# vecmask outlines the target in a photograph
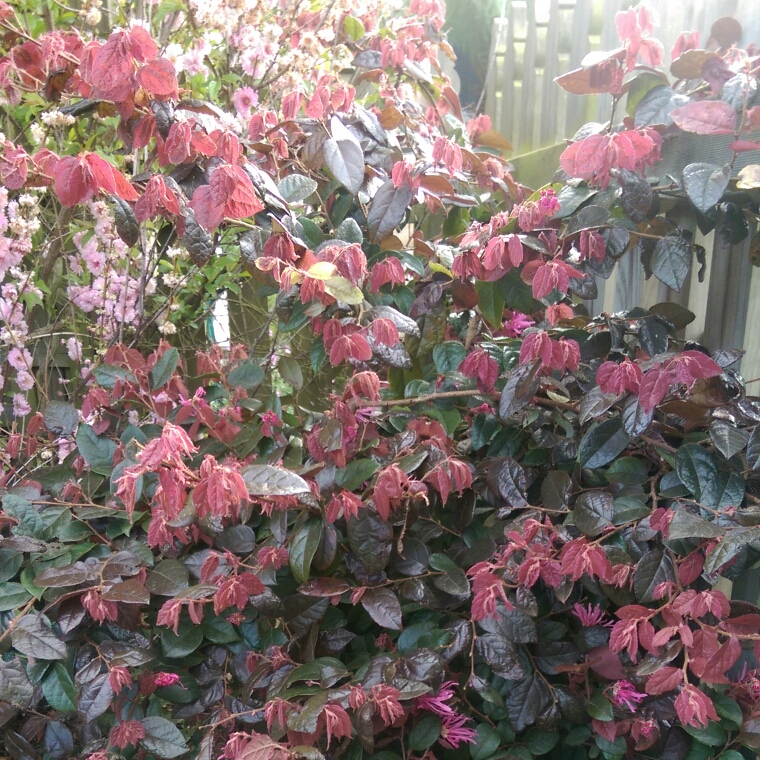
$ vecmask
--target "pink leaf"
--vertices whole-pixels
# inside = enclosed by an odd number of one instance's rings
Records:
[[[731,105],[723,101],[696,101],[677,108],[672,111],[671,116],[676,125],[685,131],[698,134],[717,135],[734,133],[736,126],[736,113]]]

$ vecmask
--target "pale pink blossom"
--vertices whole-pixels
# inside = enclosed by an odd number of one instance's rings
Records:
[[[81,342],[75,337],[71,337],[66,341],[67,353],[71,361],[81,362],[83,357]]]
[[[23,417],[27,415],[31,412],[31,408],[25,396],[20,393],[13,394],[13,415],[16,417]]]
[[[20,390],[25,391],[31,390],[34,386],[34,379],[32,375],[28,372],[23,370],[18,372],[15,379],[18,386]]]
[[[238,116],[246,120],[250,119],[252,110],[258,103],[258,93],[250,87],[237,88],[233,95],[232,100]]]
[[[21,349],[14,347],[9,351],[7,359],[8,362],[12,368],[18,371],[26,371],[32,369],[32,354],[26,349]]]

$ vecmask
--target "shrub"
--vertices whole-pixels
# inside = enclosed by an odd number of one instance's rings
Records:
[[[6,753],[18,757],[181,757],[274,760],[299,757],[464,758],[598,757],[749,758],[760,745],[760,610],[715,588],[758,562],[759,406],[734,370],[740,352],[684,344],[678,333],[694,315],[672,303],[591,318],[582,305],[622,256],[639,256],[656,278],[678,291],[689,274],[697,225],[735,240],[748,233],[756,166],[732,181],[731,169],[692,163],[678,182],[655,177],[662,140],[678,129],[703,134],[734,132],[734,151],[756,148],[741,134],[755,125],[755,58],[728,46],[716,54],[697,49],[693,35],[678,40],[668,86],[646,10],[618,14],[622,50],[559,79],[570,92],[610,91],[634,113],[621,128],[590,124],[562,154],[562,180],[533,192],[514,181],[500,152],[509,148],[483,115],[467,122],[438,64],[444,8],[437,0],[413,0],[403,15],[371,2],[350,16],[345,3],[267,7],[160,3],[147,18],[97,36],[80,34],[74,13],[52,4],[45,20],[0,4],[6,56],[0,61],[0,81],[10,106],[0,172],[5,188],[2,305],[5,391],[12,402],[3,437],[0,711]],[[247,327],[229,348],[204,343],[201,326],[222,291],[252,300]],[[77,373],[55,379],[48,356],[62,340]],[[100,22],[97,4],[80,14],[90,26]]]

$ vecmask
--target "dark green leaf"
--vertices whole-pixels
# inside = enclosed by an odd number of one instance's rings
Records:
[[[416,752],[424,752],[438,740],[441,732],[441,720],[437,715],[431,714],[427,714],[422,717],[414,726],[409,734],[409,748]]]
[[[485,760],[495,753],[501,744],[501,738],[499,732],[487,723],[479,723],[476,728],[476,741],[469,745],[471,760]]]
[[[463,344],[458,341],[447,341],[433,348],[433,360],[437,373],[441,375],[456,372],[460,365],[464,360],[466,356],[466,351]]]
[[[171,721],[159,716],[146,717],[141,721],[145,732],[145,737],[139,741],[147,751],[154,754],[158,757],[167,760],[178,757],[188,752],[189,748],[181,732]]]
[[[357,489],[373,475],[379,468],[378,463],[371,459],[355,459],[348,463],[345,468],[342,468],[336,471],[336,483],[343,488],[349,491],[353,491]]]
[[[727,460],[729,459],[744,449],[749,439],[749,432],[743,429],[737,428],[723,420],[715,420],[710,423],[709,430],[710,438],[713,444]]]
[[[333,175],[352,195],[356,195],[364,181],[364,158],[362,149],[357,139],[342,123],[337,116],[333,116],[331,122],[331,129],[332,137],[325,140],[322,145],[325,162]]]
[[[539,387],[541,362],[538,360],[532,364],[521,365],[508,374],[506,383],[501,393],[499,408],[499,415],[502,420],[508,420],[511,416],[525,407],[532,399]]]
[[[297,174],[289,174],[278,183],[278,189],[283,198],[289,203],[298,203],[304,201],[316,191],[318,187],[318,183],[314,180],[308,177]]]
[[[646,483],[648,479],[648,468],[643,460],[633,457],[622,457],[611,464],[606,473],[607,480],[611,483],[617,483],[625,485],[640,485]]]
[[[400,604],[396,595],[389,588],[368,588],[361,599],[362,606],[379,626],[392,630],[402,630],[402,613]]]
[[[683,186],[687,195],[697,209],[704,213],[717,204],[720,200],[728,185],[731,172],[730,164],[722,167],[707,163],[693,163],[688,165],[683,169],[682,176]]]
[[[613,711],[611,702],[600,693],[595,693],[589,703],[587,710],[590,716],[595,719],[604,722],[608,722],[613,720]]]
[[[124,368],[106,364],[98,366],[93,370],[93,374],[98,384],[105,388],[113,388],[117,381],[126,382],[136,382],[136,379],[132,372]]]
[[[31,599],[31,595],[21,583],[7,582],[2,582],[0,585],[0,612],[4,612],[20,608],[24,605]]]
[[[342,221],[335,231],[335,238],[344,242],[355,244],[361,244],[363,241],[363,235],[357,222],[353,218],[349,217]]]
[[[651,261],[651,271],[661,282],[677,292],[681,290],[689,274],[692,258],[692,252],[691,245],[679,235],[668,235],[660,240],[655,247]]]
[[[176,659],[182,659],[193,653],[203,643],[204,637],[204,632],[202,627],[194,625],[188,619],[182,619],[178,628],[178,632],[176,635],[170,628],[161,628],[161,650],[164,657]]]
[[[505,300],[498,282],[488,282],[477,279],[475,286],[478,296],[478,308],[481,314],[488,322],[492,326],[496,328],[500,328],[503,321],[503,315],[505,304]]]
[[[725,694],[715,694],[712,699],[716,712],[720,717],[732,723],[736,729],[740,729],[743,722],[743,714],[741,708],[735,700]]]
[[[384,521],[374,509],[365,508],[360,510],[358,516],[350,518],[347,523],[349,543],[352,551],[361,560],[367,573],[372,574],[380,572],[387,566],[391,553],[391,541],[393,537],[393,529],[389,522]]]
[[[148,575],[146,584],[150,593],[163,596],[174,596],[189,587],[189,572],[186,566],[181,561],[174,559],[168,559],[160,562]]]
[[[116,231],[120,239],[129,247],[136,245],[139,239],[139,224],[131,207],[127,202],[115,195],[110,196],[114,204],[114,218]]]
[[[289,558],[290,568],[296,581],[302,584],[308,580],[312,561],[317,550],[322,530],[322,522],[317,519],[309,519],[301,525],[293,535],[289,548]]]
[[[295,495],[309,493],[310,489],[305,480],[296,474],[285,469],[268,465],[249,465],[241,470],[241,475],[251,496],[274,496]]]
[[[295,357],[280,357],[277,366],[277,370],[282,378],[297,391],[304,387],[304,379],[300,364]]]
[[[706,728],[696,728],[685,724],[684,728],[688,734],[698,741],[709,746],[715,747],[724,746],[727,740],[727,735],[725,729],[717,722],[710,720]]]
[[[508,696],[506,705],[510,723],[513,729],[519,733],[535,723],[539,716],[552,702],[551,694],[543,678],[538,675],[532,675],[515,684]]]
[[[556,746],[560,739],[559,733],[554,731],[546,731],[536,726],[528,731],[525,736],[526,745],[531,754],[539,756],[547,754]]]
[[[543,506],[547,509],[558,511],[563,511],[567,510],[572,491],[572,481],[570,477],[565,471],[554,470],[547,473],[541,485],[541,499]]]
[[[645,554],[637,563],[634,578],[634,590],[637,601],[643,604],[649,604],[655,600],[654,591],[659,584],[668,582],[675,583],[676,579],[673,563],[669,554],[664,553],[658,549],[653,549]]]
[[[719,497],[718,488],[719,473],[717,463],[712,455],[698,444],[686,444],[679,447],[675,460],[675,469],[679,479],[691,492],[697,501],[711,507],[718,506]]]
[[[150,378],[151,390],[155,391],[167,384],[176,370],[179,363],[179,353],[177,349],[173,347],[165,351],[150,372]]]
[[[49,431],[58,436],[65,436],[71,434],[76,429],[79,422],[79,414],[74,406],[68,403],[59,401],[51,401],[46,405],[43,415],[45,426]]]
[[[508,308],[524,313],[531,313],[533,305],[533,298],[531,286],[524,282],[520,276],[519,270],[515,268],[506,273],[498,282],[501,294],[504,300],[504,305]]]
[[[388,179],[380,188],[375,195],[370,206],[367,218],[367,224],[371,240],[379,241],[392,233],[405,217],[407,209],[413,198],[413,193],[410,187],[405,184],[397,188],[392,179]]]
[[[614,509],[613,498],[610,494],[603,491],[589,491],[584,493],[577,499],[573,512],[573,521],[577,528],[585,535],[591,538],[595,538],[603,533],[607,529],[612,527]]]
[[[44,696],[50,706],[55,710],[62,712],[77,712],[77,692],[76,687],[64,664],[57,661],[42,681],[41,685]]]
[[[580,465],[592,469],[602,467],[612,461],[624,451],[630,440],[628,434],[624,431],[620,418],[614,418],[601,423],[593,425],[582,438],[579,449],[578,458]]]
[[[96,472],[107,475],[113,468],[113,459],[116,449],[116,444],[111,439],[99,436],[94,431],[90,425],[83,424],[77,429],[76,440],[79,453],[90,467]]]
[[[53,631],[49,621],[43,616],[35,612],[28,612],[18,620],[11,634],[12,645],[18,651],[30,657],[45,660],[58,660],[66,658],[67,652],[65,643],[58,639]]]
[[[247,361],[237,365],[234,369],[229,372],[227,379],[230,385],[248,390],[254,390],[265,380],[265,373],[259,364],[251,361]]]

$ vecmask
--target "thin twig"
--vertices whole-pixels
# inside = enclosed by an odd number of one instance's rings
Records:
[[[365,404],[363,408],[372,408],[386,406],[408,405],[449,398],[461,398],[469,396],[481,396],[488,395],[482,393],[476,389],[461,389],[463,390],[448,391],[401,399],[395,399],[381,400],[377,402],[369,404]]]

